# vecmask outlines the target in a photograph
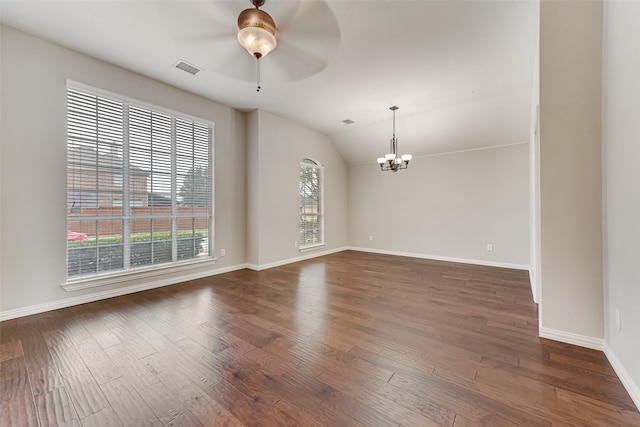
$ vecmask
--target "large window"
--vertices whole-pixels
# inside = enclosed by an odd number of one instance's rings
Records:
[[[79,86],[69,85],[67,91],[67,121],[67,280],[71,281],[127,271],[134,269],[208,258],[210,253],[213,210],[212,201],[213,123],[181,116],[153,107],[107,95]]]
[[[299,184],[300,200],[300,217],[299,222],[300,244],[300,248],[311,247],[324,244],[323,185],[323,180],[324,168],[317,162],[310,159],[303,159],[300,164],[300,180]]]

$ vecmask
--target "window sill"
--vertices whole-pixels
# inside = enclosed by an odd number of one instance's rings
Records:
[[[72,279],[61,285],[64,290],[68,292],[120,283],[127,281],[131,281],[143,279],[190,270],[197,267],[216,264],[217,258],[212,257],[208,257],[200,260],[191,260],[164,266],[155,266],[128,270],[115,273],[110,273],[77,279]]]
[[[324,243],[320,243],[320,244],[309,245],[302,247],[299,248],[299,252],[301,253],[308,252],[314,250],[324,248],[326,245]]]

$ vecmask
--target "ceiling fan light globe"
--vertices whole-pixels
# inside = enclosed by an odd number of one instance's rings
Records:
[[[379,157],[378,159],[377,157],[377,163],[381,165],[385,163],[386,161],[387,160],[383,157]]]
[[[256,56],[258,59],[265,56],[275,48],[277,43],[275,37],[276,29],[276,25],[272,17],[267,13],[257,8],[264,2],[254,2],[256,8],[243,10],[238,17],[238,41],[252,56]]]
[[[404,162],[408,162],[412,159],[412,155],[410,154],[404,154],[406,155],[402,155],[402,159]]]
[[[393,161],[396,157],[396,155],[392,153],[388,154],[385,155],[386,160],[388,160]]]
[[[251,55],[260,58],[264,57],[274,49],[277,44],[275,36],[265,29],[264,28],[248,26],[249,27],[242,28],[238,33],[238,41]]]

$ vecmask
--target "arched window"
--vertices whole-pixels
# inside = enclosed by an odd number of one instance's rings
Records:
[[[305,158],[300,162],[300,180],[299,184],[300,200],[300,216],[299,220],[300,248],[307,248],[324,244],[324,213],[323,190],[324,168],[320,163],[311,159]]]

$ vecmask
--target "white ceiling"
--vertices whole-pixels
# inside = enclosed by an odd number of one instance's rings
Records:
[[[0,0],[0,19],[2,23],[244,111],[260,108],[278,114],[329,135],[348,163],[375,163],[375,158],[387,152],[392,130],[391,105],[397,105],[396,133],[400,153],[423,155],[528,141],[539,1],[509,0],[492,1],[362,0],[267,0],[262,9],[271,14],[278,27],[278,47],[260,61],[262,90],[256,93],[255,60],[236,42],[236,18],[242,9],[253,7],[248,0],[155,1],[151,0]],[[194,77],[173,67],[179,58],[204,69]],[[354,125],[343,124],[344,119],[354,120]]]

